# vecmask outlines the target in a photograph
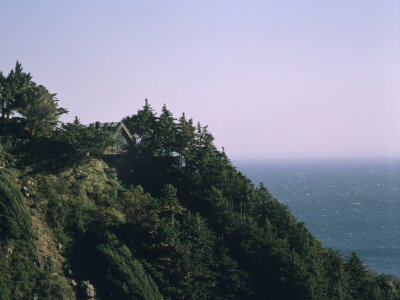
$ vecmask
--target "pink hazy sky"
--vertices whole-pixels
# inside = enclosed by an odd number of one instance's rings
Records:
[[[183,113],[209,127],[219,148],[223,146],[230,158],[337,157],[400,156],[400,5],[398,0],[304,1],[101,1],[0,1],[0,70],[7,74],[17,60],[21,61],[25,71],[30,72],[36,82],[44,85],[52,92],[58,93],[60,105],[69,109],[70,113],[62,119],[69,122],[77,115],[83,123],[99,121],[117,121],[136,112],[147,98],[158,113],[165,102],[176,118]]]

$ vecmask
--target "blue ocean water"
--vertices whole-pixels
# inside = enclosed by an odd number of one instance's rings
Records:
[[[322,242],[324,246],[339,250],[343,255],[348,256],[349,252],[356,252],[365,263],[367,267],[380,273],[393,274],[400,278],[400,161],[380,159],[373,160],[331,160],[297,161],[293,160],[279,161],[234,161],[233,164],[256,184],[263,182],[273,196],[283,203],[288,205],[295,217],[306,224],[308,230]]]

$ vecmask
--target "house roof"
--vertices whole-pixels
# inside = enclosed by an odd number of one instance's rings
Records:
[[[118,133],[119,132],[123,132],[133,143],[134,139],[132,135],[129,131],[128,129],[123,122],[103,122],[105,123],[98,122],[93,123],[95,124],[90,124],[90,126],[105,130],[112,132],[115,138]]]

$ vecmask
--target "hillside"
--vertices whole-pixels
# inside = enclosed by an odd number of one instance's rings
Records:
[[[107,132],[83,125],[77,119],[72,123],[63,124],[57,122],[60,110],[44,88],[36,89],[36,84],[31,86],[35,93],[25,93],[29,82],[25,82],[23,87],[7,98],[10,104],[1,121],[0,168],[0,299],[286,299],[400,299],[400,280],[392,276],[377,273],[367,269],[355,253],[346,258],[336,251],[323,247],[319,241],[309,233],[304,223],[297,221],[287,207],[272,197],[264,185],[256,186],[233,166],[225,153],[214,146],[213,137],[206,127],[195,125],[183,115],[177,120],[164,105],[161,115],[156,115],[148,102],[136,113],[122,119],[135,139],[135,144],[122,157],[104,157],[103,152],[114,142]],[[52,107],[39,122],[37,115],[24,112],[39,104]],[[20,110],[21,117],[12,117],[13,110],[18,111],[18,104],[25,108]],[[3,99],[9,83],[1,81]],[[29,81],[25,76],[21,68],[19,76]],[[37,92],[50,97],[36,97]],[[24,106],[22,100],[32,104]]]

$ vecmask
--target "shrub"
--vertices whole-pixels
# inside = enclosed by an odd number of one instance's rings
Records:
[[[23,197],[12,179],[4,173],[0,173],[0,238],[13,238],[17,239],[22,238],[29,238],[33,236],[32,222]]]

